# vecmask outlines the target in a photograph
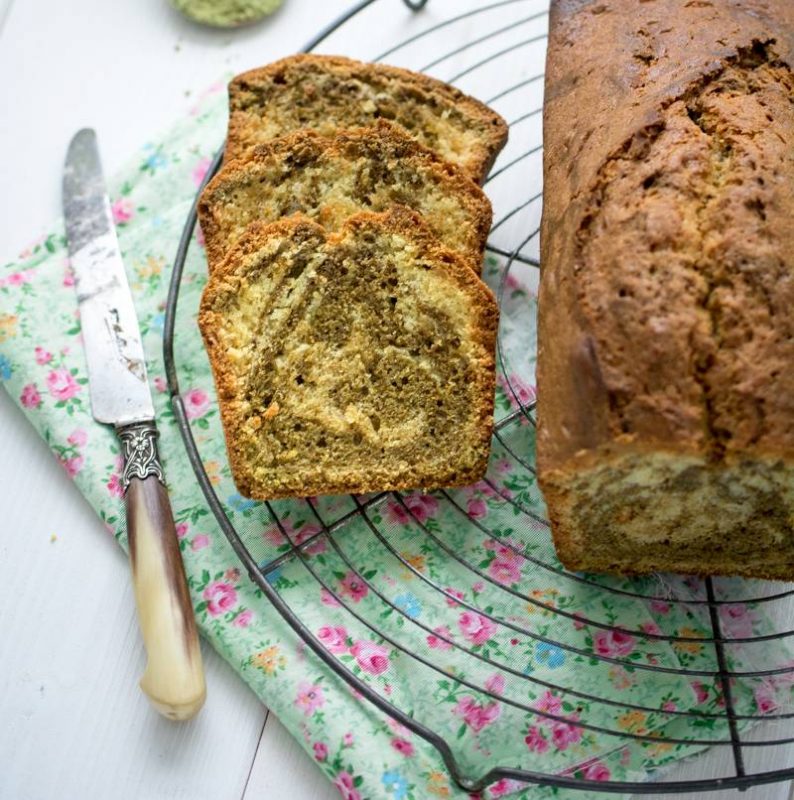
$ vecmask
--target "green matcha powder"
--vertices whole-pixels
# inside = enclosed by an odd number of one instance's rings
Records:
[[[216,27],[234,27],[255,21],[276,11],[281,5],[284,0],[172,0],[174,7],[187,16],[200,23]]]

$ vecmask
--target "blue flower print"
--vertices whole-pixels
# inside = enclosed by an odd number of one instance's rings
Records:
[[[256,501],[250,500],[242,497],[238,492],[228,497],[227,502],[232,509],[239,512],[243,512],[251,509],[256,505]]]
[[[545,662],[549,668],[554,669],[563,665],[565,661],[565,654],[563,650],[556,646],[543,642],[539,642],[535,648],[535,656],[538,662]]]
[[[382,776],[382,783],[387,791],[391,792],[395,800],[403,800],[406,796],[408,788],[408,784],[405,778],[399,773],[395,771],[387,771]]]
[[[144,150],[153,151],[145,160],[143,170],[150,170],[153,174],[158,169],[165,166],[167,163],[167,159],[159,149],[155,150],[153,145],[149,144],[144,147]]]
[[[162,334],[164,330],[165,314],[161,312],[157,314],[152,318],[150,327],[152,331]]]
[[[13,370],[11,363],[6,356],[0,354],[0,380],[5,381],[9,380],[11,378]]]
[[[420,602],[411,592],[407,592],[394,597],[394,603],[395,607],[405,613],[409,618],[414,619],[418,618],[423,610]]]

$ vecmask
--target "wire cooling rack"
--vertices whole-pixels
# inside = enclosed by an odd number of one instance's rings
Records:
[[[195,204],[191,207],[175,261],[166,312],[165,361],[175,415],[190,459],[209,506],[252,579],[314,653],[363,698],[438,749],[455,783],[473,793],[503,778],[559,787],[636,793],[698,791],[769,783],[794,777],[791,761],[790,693],[794,671],[787,647],[793,632],[786,623],[794,590],[782,584],[668,576],[626,579],[566,572],[556,559],[535,478],[534,332],[542,181],[541,113],[548,5],[546,0],[503,0],[489,4],[363,0],[318,35],[304,49],[333,51],[333,36],[344,26],[358,25],[363,51],[346,55],[423,70],[491,103],[510,123],[510,140],[484,185],[495,206],[486,273],[503,310],[498,349],[499,388],[491,464],[485,481],[472,489],[422,495],[394,493],[345,498],[313,498],[262,504],[273,523],[268,535],[247,528],[239,504],[218,496],[185,409],[174,351],[177,306],[196,221]],[[294,613],[294,591],[304,591],[308,579],[344,630],[357,630],[392,652],[390,671],[362,670],[343,648],[328,646],[333,629],[318,632],[315,621]],[[609,780],[609,765],[628,759],[629,745],[640,751],[639,773],[707,746],[729,749],[733,762],[704,758],[702,779],[672,782],[661,769],[653,782]],[[367,16],[374,5],[393,3],[394,26],[373,28]],[[449,697],[458,700],[444,719],[431,711]],[[501,744],[498,731],[511,731],[521,748]],[[390,565],[386,572],[368,569],[375,558]],[[218,171],[220,153],[205,180]]]

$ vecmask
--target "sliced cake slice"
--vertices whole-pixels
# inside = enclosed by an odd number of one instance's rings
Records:
[[[462,256],[479,273],[492,216],[491,205],[483,191],[464,173],[391,124],[381,121],[374,127],[342,131],[333,137],[323,137],[310,131],[300,131],[255,148],[247,160],[229,163],[204,189],[198,209],[211,271],[252,221],[274,222],[297,211],[305,214],[333,232],[350,216],[361,211],[384,211],[397,203],[417,210],[445,246]]]
[[[480,479],[486,470],[493,420],[495,339],[499,312],[493,294],[458,256],[444,249],[415,213],[399,207],[383,214],[363,213],[350,218],[338,233],[331,233],[308,219],[297,215],[273,224],[253,223],[209,280],[202,299],[199,323],[212,364],[233,475],[241,494],[255,499],[466,485]]]
[[[422,143],[449,161],[460,166],[478,182],[482,182],[507,139],[508,126],[498,114],[481,102],[442,82],[421,74],[381,64],[365,63],[342,57],[304,54],[289,57],[235,77],[229,87],[230,115],[225,158],[230,161],[239,158],[255,146],[301,128],[313,129],[324,135],[332,135],[337,129],[370,125],[382,118],[396,122]]]

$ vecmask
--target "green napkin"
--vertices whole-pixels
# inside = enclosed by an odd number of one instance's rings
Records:
[[[645,780],[652,771],[703,748],[702,742],[728,736],[725,723],[713,717],[723,703],[720,684],[708,677],[680,677],[676,669],[714,671],[713,646],[695,641],[672,643],[609,631],[605,626],[697,638],[711,635],[705,606],[648,601],[599,587],[650,594],[663,588],[653,582],[569,576],[558,569],[533,473],[534,428],[521,413],[499,431],[487,482],[457,492],[385,497],[369,506],[366,519],[344,517],[354,506],[352,498],[317,498],[314,507],[326,523],[341,519],[332,541],[320,537],[307,551],[306,560],[288,560],[268,579],[331,653],[386,698],[444,736],[465,773],[478,777],[495,763],[597,780]],[[225,87],[218,83],[167,136],[147,144],[111,183],[114,215],[141,327],[161,434],[161,449],[196,614],[201,632],[295,736],[347,800],[467,797],[452,783],[436,750],[360,698],[301,642],[246,575],[203,500],[174,422],[161,363],[164,308],[171,263],[190,203],[225,132]],[[91,419],[79,318],[61,222],[0,271],[0,379],[120,544],[126,545],[119,478],[120,456],[114,433]],[[239,496],[231,482],[210,372],[194,320],[207,267],[199,235],[191,248],[181,289],[174,345],[180,383],[192,428],[211,480],[253,556],[262,564],[288,549],[283,533],[302,540],[321,529],[310,505],[301,500],[258,505]],[[531,400],[535,353],[533,275],[516,267],[507,280],[502,306],[502,354],[496,418],[506,420],[515,409],[514,393]],[[735,683],[734,698],[738,713],[773,712],[791,685],[773,678]],[[736,670],[760,669],[792,660],[780,644],[728,647],[729,666]],[[721,612],[729,633],[744,638],[770,630],[760,608],[736,603]],[[564,797],[567,792],[502,780],[483,796]],[[672,579],[665,592],[696,597],[698,584]],[[485,278],[496,286],[504,265],[490,259]],[[375,631],[348,613],[339,601],[378,627]],[[483,685],[504,699],[500,703],[476,690]],[[707,716],[698,719],[675,714],[694,709]],[[718,588],[728,596],[736,587],[722,581]],[[440,671],[415,659],[411,653],[440,666]],[[662,736],[681,740],[676,745],[654,739]]]

